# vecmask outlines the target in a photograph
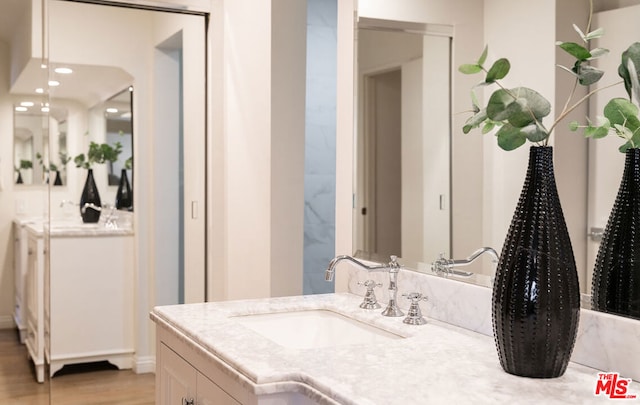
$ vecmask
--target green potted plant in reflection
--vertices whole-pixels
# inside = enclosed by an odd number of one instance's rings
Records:
[[[66,171],[66,165],[72,158],[63,152],[59,152],[60,167],[50,162],[49,168],[51,172],[55,172],[56,176],[54,182],[54,186],[62,186],[63,184],[61,175],[60,171],[62,167]]]
[[[631,45],[622,53],[618,73],[623,80],[628,98],[618,97],[611,99],[604,107],[603,116],[597,117],[597,125],[589,121],[584,127],[584,136],[596,139],[604,137],[612,133],[621,138],[624,142],[619,148],[620,152],[625,153],[625,166],[617,195],[600,243],[593,272],[591,291],[592,295],[592,309],[640,319],[640,284],[634,281],[640,278],[640,241],[636,234],[640,226],[640,139],[640,121],[639,117],[640,89],[640,43],[636,42]],[[576,122],[572,122],[571,129],[576,130],[581,126]]]
[[[488,50],[486,46],[477,62],[460,66],[460,72],[466,74],[484,73],[484,79],[477,87],[498,86],[489,97],[487,105],[482,108],[473,90],[471,94],[473,116],[466,121],[462,132],[467,133],[478,127],[485,133],[495,133],[499,147],[507,151],[517,149],[528,141],[532,143],[525,182],[505,240],[496,270],[492,299],[492,319],[498,356],[503,369],[510,374],[536,378],[554,378],[564,374],[572,352],[578,325],[580,310],[580,293],[575,259],[555,183],[552,148],[548,143],[552,132],[563,119],[591,96],[593,91],[574,101],[577,86],[589,86],[599,81],[604,73],[588,64],[593,60],[607,53],[605,49],[589,49],[590,41],[601,36],[602,29],[590,30],[590,16],[586,31],[573,24],[580,42],[557,42],[558,46],[575,60],[571,67],[562,67],[573,79],[573,87],[558,115],[548,127],[542,120],[551,113],[551,103],[537,91],[527,87],[508,87],[501,82],[509,73],[511,65],[508,59],[500,58],[491,65],[487,64]],[[531,55],[534,64],[537,55]],[[592,15],[592,2],[588,16]]]
[[[112,162],[116,160],[122,149],[122,145],[118,142],[113,146],[106,143],[99,144],[95,142],[91,142],[87,154],[82,153],[73,158],[77,168],[82,168],[87,169],[87,176],[80,200],[80,211],[84,223],[94,223],[99,221],[102,206],[99,193],[93,174],[93,165],[98,164],[103,164],[108,161]]]
[[[33,161],[21,159],[23,160],[20,160],[20,164],[16,167],[14,169],[17,174],[16,184],[23,184],[24,182],[21,171],[24,170],[31,169],[33,166],[32,162]]]
[[[63,186],[62,179],[60,172],[60,167],[66,167],[66,164],[72,159],[65,154],[67,153],[60,152],[59,155],[60,162],[60,166],[50,162],[48,166],[45,164],[43,156],[39,153],[35,153],[39,163],[42,168],[45,179],[45,183],[49,183],[50,179],[50,175],[52,172],[55,173],[55,178],[53,184],[55,186]]]

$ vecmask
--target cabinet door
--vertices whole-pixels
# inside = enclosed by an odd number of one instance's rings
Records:
[[[196,405],[220,405],[222,404],[229,405],[241,404],[224,391],[217,385],[202,374],[198,372],[197,377],[197,398]]]
[[[177,405],[194,404],[193,400],[196,398],[196,391],[197,373],[196,369],[165,345],[161,344],[161,366],[160,387],[156,388],[160,390],[159,395],[159,405]]]

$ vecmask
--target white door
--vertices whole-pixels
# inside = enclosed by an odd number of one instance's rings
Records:
[[[588,189],[587,252],[587,280],[582,286],[582,293],[591,293],[592,272],[600,243],[599,233],[604,230],[615,200],[622,176],[625,156],[618,151],[618,147],[624,143],[621,139],[610,133],[606,138],[595,140],[589,140]],[[605,71],[605,75],[598,85],[604,86],[621,80],[617,73],[622,53],[631,43],[630,38],[640,38],[640,27],[637,23],[640,13],[640,6],[633,6],[620,9],[596,13],[594,19],[592,27],[596,28],[601,27],[605,29],[605,33],[596,46],[610,49],[609,55],[598,59],[594,65]],[[597,116],[602,116],[605,104],[613,97],[628,97],[623,85],[599,91],[590,101],[590,110],[589,115],[594,121]]]

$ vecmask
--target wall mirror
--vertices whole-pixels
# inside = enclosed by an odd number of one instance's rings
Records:
[[[43,114],[38,111],[29,113],[28,107],[21,105],[14,105],[14,130],[13,134],[14,142],[14,147],[13,164],[15,172],[14,179],[15,184],[22,184],[29,185],[34,184],[34,180],[38,183],[42,183],[38,179],[42,179],[43,175],[42,171],[38,165],[34,166],[36,159],[36,153],[42,153],[43,147]]]
[[[450,39],[446,27],[360,18],[356,35],[357,63],[357,147],[354,250],[370,257],[387,258],[391,255],[398,255],[407,263],[427,262],[441,253],[448,255],[450,251],[450,140],[451,136],[449,75],[450,77]]]
[[[118,186],[122,176],[132,179],[133,154],[133,142],[132,107],[133,87],[131,86],[115,95],[109,99],[104,103],[104,108],[106,132],[106,143],[115,147],[120,144],[121,152],[118,156],[118,159],[113,162],[109,162],[108,169],[108,182],[109,186]]]
[[[5,283],[0,283],[0,320],[9,327],[15,311],[14,296],[22,284],[35,285],[16,270],[14,283],[12,259],[12,222],[27,218],[39,230],[43,246],[31,251],[44,254],[36,261],[46,268],[48,286],[57,282],[64,285],[66,294],[39,284],[28,296],[51,304],[46,310],[40,305],[37,318],[39,353],[37,367],[33,367],[25,355],[18,358],[27,378],[34,379],[24,395],[40,394],[44,403],[51,384],[51,403],[67,403],[66,376],[59,374],[49,380],[45,362],[52,358],[56,373],[62,350],[54,346],[52,336],[70,325],[72,331],[83,330],[83,334],[69,333],[92,344],[113,335],[79,321],[76,313],[59,310],[68,297],[86,294],[88,280],[78,277],[66,283],[54,280],[80,265],[85,271],[96,262],[127,254],[133,261],[121,280],[116,275],[119,265],[102,272],[110,283],[120,285],[110,293],[130,287],[131,295],[121,303],[126,310],[114,313],[132,325],[126,331],[131,344],[113,351],[117,354],[126,353],[132,360],[125,378],[146,378],[148,391],[140,402],[153,401],[154,329],[147,315],[154,305],[204,300],[204,198],[206,99],[205,69],[207,16],[202,5],[192,6],[179,1],[146,2],[144,9],[118,1],[9,0],[0,2],[0,70],[5,81],[0,87],[0,127],[4,134],[1,158],[3,180],[2,234]],[[113,204],[120,177],[129,157],[135,157],[135,168],[126,173],[137,191],[135,212],[116,212],[131,219],[127,229],[118,228],[130,243],[115,247],[111,244],[117,237],[101,238],[88,235],[74,239],[87,243],[93,238],[101,252],[85,262],[79,258],[81,247],[60,245],[75,238],[55,236],[65,229],[94,230],[105,223],[87,225],[80,223],[78,201],[87,173],[67,159],[86,151],[90,141],[111,144],[122,142],[120,158],[95,170],[104,203]],[[91,391],[85,398],[103,398],[106,392],[116,392],[107,402],[120,403],[133,400],[126,391],[105,389],[103,373],[81,388]],[[32,186],[15,186],[14,162],[31,160],[31,169],[22,175]],[[94,295],[72,309],[91,313],[109,306]],[[27,111],[15,111],[25,100],[33,103]],[[57,186],[53,174],[54,165],[64,186]],[[74,344],[73,338],[63,338],[55,343]],[[59,262],[69,257],[70,261],[61,272]],[[45,385],[35,382],[43,373]],[[106,113],[106,109],[118,108],[118,113]],[[18,342],[21,354],[29,350]],[[146,181],[133,183],[133,175]],[[129,89],[135,85],[135,100]],[[29,261],[35,266],[34,253]]]
[[[91,143],[122,146],[117,159],[94,167],[94,175],[103,204],[114,205],[122,174],[126,173],[135,198],[132,206],[116,211],[119,226],[123,217],[133,231],[131,243],[109,253],[110,257],[132,257],[131,270],[122,274],[122,286],[132,293],[119,317],[129,328],[131,340],[118,348],[129,360],[122,373],[131,373],[130,378],[145,378],[153,392],[153,368],[153,326],[147,319],[152,306],[204,300],[204,256],[204,213],[198,209],[204,206],[204,165],[206,17],[203,13],[189,11],[190,7],[172,10],[166,1],[162,9],[139,9],[133,4],[106,5],[95,2],[48,0],[49,78],[60,83],[50,91],[51,106],[65,106],[67,110],[66,145],[69,156],[86,153]],[[51,219],[78,214],[78,206],[61,204],[64,199],[77,203],[87,175],[87,170],[76,168],[72,160],[68,165],[68,185],[65,191],[51,189]],[[64,399],[65,374],[51,378],[52,399]],[[60,260],[66,253],[52,245],[51,260]],[[92,384],[92,389],[100,390],[106,380]],[[117,280],[116,270],[108,281]],[[113,399],[119,403],[131,398]],[[95,327],[86,333],[97,333]]]
[[[407,35],[401,31],[409,31],[403,25],[412,23],[397,21],[373,23],[373,16],[406,16],[406,12],[400,10],[398,6],[381,5],[366,1],[358,4],[363,11],[357,25],[356,42],[357,67],[355,72],[357,87],[355,92],[357,113],[355,128],[357,151],[357,157],[355,165],[354,208],[354,251],[361,257],[381,262],[389,261],[387,257],[389,251],[380,256],[375,245],[367,244],[368,224],[363,218],[366,205],[362,203],[367,194],[366,187],[372,180],[366,176],[377,176],[379,169],[367,162],[366,129],[370,122],[368,117],[367,96],[368,80],[364,66],[367,62],[363,54],[366,42],[370,36],[368,31],[371,27],[378,30],[372,34],[378,36],[374,55],[379,59],[390,58],[401,49],[397,46],[389,51],[382,38],[397,35]],[[588,185],[589,196],[584,198],[584,216],[574,221],[571,236],[579,272],[585,307],[590,307],[589,301],[591,274],[599,242],[590,238],[588,229],[597,228],[604,228],[621,178],[623,159],[615,150],[612,157],[605,157],[601,149],[611,147],[600,139],[597,146],[590,143],[588,152],[589,176],[585,175],[584,183]],[[501,246],[497,246],[505,236],[497,236],[495,229],[501,229],[490,226],[496,223],[507,226],[513,213],[512,209],[504,210],[494,208],[495,202],[487,199],[486,190],[482,191],[482,186],[477,188],[477,193],[471,193],[469,186],[465,191],[464,203],[469,204],[484,204],[477,215],[468,217],[463,220],[474,232],[472,247],[468,250],[438,248],[439,252],[430,252],[424,256],[411,257],[405,254],[403,238],[395,236],[393,250],[400,253],[404,264],[409,268],[430,273],[430,263],[435,260],[440,252],[444,252],[446,256],[458,259],[466,258],[474,249],[483,246],[493,246],[499,252]],[[637,0],[620,1],[594,0],[595,11],[600,15],[594,20],[608,32],[599,46],[614,49],[615,59],[607,70],[613,72],[611,82],[617,80],[616,72],[621,50],[629,45],[629,34],[617,34],[616,28],[626,24],[619,24],[623,14],[633,16],[640,15]],[[469,279],[455,278],[457,280],[487,285],[488,279],[493,271],[493,265],[487,260],[478,267],[473,267],[473,271],[482,276]],[[471,152],[453,148],[450,155],[452,171],[456,171],[470,156],[464,154]],[[438,8],[439,23],[447,23],[457,19],[467,21],[460,17],[465,11],[443,11]],[[465,237],[465,226],[451,228],[450,241]],[[453,203],[460,191],[460,182],[456,185],[452,183],[451,201],[446,201],[445,206]],[[404,191],[402,181],[395,181],[396,191],[388,194],[403,195]],[[394,223],[402,222],[401,216],[404,210],[394,209]],[[455,84],[457,71],[456,66],[450,66],[454,76],[452,79]],[[451,211],[446,211],[447,220],[455,223],[456,219],[451,217]],[[617,96],[624,96],[624,88],[617,88]],[[408,46],[412,38],[408,35],[402,43]],[[393,152],[387,147],[383,152],[385,158]],[[393,230],[387,236],[398,235],[398,230]],[[512,159],[500,157],[495,152],[492,158],[503,159]],[[494,141],[485,148],[496,148]],[[489,220],[483,217],[488,211],[491,215]],[[602,176],[610,170],[616,174]],[[598,199],[594,202],[593,194],[598,194]],[[599,176],[600,185],[594,184]],[[565,136],[578,136],[572,132]],[[494,21],[486,16],[484,21]],[[399,105],[403,108],[402,103],[396,102],[392,104]],[[452,88],[452,94],[460,90]],[[419,164],[427,164],[424,158]],[[605,98],[616,96],[609,93]],[[461,107],[452,114],[465,109]],[[564,211],[573,211],[571,206]],[[503,178],[511,180],[508,174]],[[486,167],[481,175],[486,175]],[[367,208],[366,215],[372,212]],[[418,174],[420,169],[413,168]],[[442,18],[440,14],[450,16]],[[459,40],[457,46],[463,46]],[[467,95],[469,88],[464,88]],[[607,140],[616,143],[615,139]],[[453,241],[451,246],[457,246]],[[386,113],[392,112],[387,108]],[[453,133],[461,132],[456,129]],[[522,182],[517,187],[522,187]],[[473,153],[480,151],[475,149]]]

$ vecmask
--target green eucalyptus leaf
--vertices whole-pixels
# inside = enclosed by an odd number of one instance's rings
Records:
[[[634,148],[631,142],[629,142],[631,141],[627,142],[618,148],[621,153],[626,153],[628,149]]]
[[[501,58],[495,62],[489,70],[486,77],[485,82],[488,83],[492,83],[498,80],[503,79],[508,73],[510,69],[510,62],[505,58]]]
[[[573,42],[559,42],[559,47],[577,59],[582,61],[587,60],[592,56],[589,50],[582,46]]]
[[[521,129],[523,133],[529,141],[534,142],[539,142],[549,137],[549,134],[547,130],[539,125],[535,124],[532,124]]]
[[[471,129],[477,128],[478,126],[484,122],[487,118],[486,109],[482,109],[477,113],[475,114],[466,121],[464,126],[463,127],[463,133],[469,133]]]
[[[492,131],[496,126],[496,123],[492,121],[486,121],[483,126],[482,129],[482,133],[483,135],[488,133]]]
[[[588,41],[589,40],[596,39],[602,37],[604,34],[604,30],[603,28],[599,28],[590,32],[585,36],[584,35],[584,39]]]
[[[483,52],[478,60],[477,64],[481,66],[484,65],[485,62],[488,54],[488,45],[486,45],[483,51]]]
[[[520,128],[516,128],[509,124],[504,124],[496,134],[498,142],[499,147],[506,151],[510,151],[516,149],[521,146],[525,143],[527,138]]]
[[[577,75],[580,84],[584,86],[588,86],[593,84],[597,82],[601,79],[604,74],[604,72],[600,70],[589,65],[585,64],[579,61],[574,67],[574,71]]]
[[[633,135],[633,132],[628,128],[622,125],[618,124],[614,124],[614,127],[618,135],[624,139],[628,141],[632,139]]]
[[[640,79],[638,75],[638,69],[636,69],[636,66],[630,58],[627,63],[627,67],[631,84],[632,93],[635,97],[635,101],[638,102],[640,101]],[[632,95],[631,100],[633,101],[634,97]]]
[[[599,139],[604,137],[607,136],[609,128],[604,126],[596,126],[588,125],[585,129],[584,133],[585,137],[590,138]]]
[[[591,57],[587,60],[592,60],[600,57],[609,53],[609,49],[601,48],[595,48],[590,51],[591,55]]]
[[[632,131],[636,131],[640,126],[640,121],[638,118],[638,107],[627,99],[621,98],[614,98],[608,102],[604,109],[604,115],[609,121],[612,126],[619,125],[628,128]]]
[[[542,95],[531,89],[524,87],[520,87],[508,90],[501,89],[496,91],[491,95],[487,108],[487,114],[490,119],[494,121],[507,121],[511,124],[518,127],[523,127],[537,120],[539,121],[550,113],[551,109],[551,105]]]
[[[569,129],[573,132],[577,131],[578,127],[579,129],[579,123],[577,121],[573,121],[569,123]]]
[[[640,42],[636,42],[631,45],[622,53],[622,58],[620,66],[619,64],[618,72],[621,78],[624,80],[625,88],[626,89],[630,99],[632,98],[632,89],[633,87],[630,73],[628,68],[630,60],[636,68],[636,76],[639,70],[638,67],[640,67]]]
[[[458,70],[462,73],[465,74],[475,74],[481,72],[482,70],[481,66],[476,64],[462,64],[464,65],[460,65]]]

